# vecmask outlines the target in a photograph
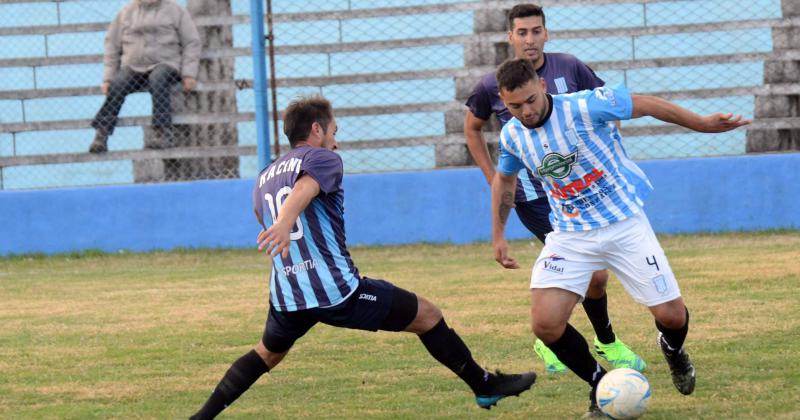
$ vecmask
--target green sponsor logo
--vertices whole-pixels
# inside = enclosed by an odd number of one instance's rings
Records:
[[[543,177],[547,176],[560,179],[565,177],[571,173],[572,166],[577,160],[577,151],[571,154],[566,156],[556,153],[548,153],[542,160],[542,164],[537,168],[537,172]]]

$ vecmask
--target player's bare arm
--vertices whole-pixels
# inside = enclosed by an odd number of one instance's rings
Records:
[[[511,269],[518,269],[519,265],[516,260],[508,255],[508,246],[504,236],[505,227],[510,211],[514,206],[514,200],[517,180],[516,175],[509,176],[496,172],[492,182],[492,239],[496,261],[501,264],[504,268]]]
[[[317,181],[309,175],[303,175],[298,179],[283,205],[280,209],[278,217],[275,223],[266,230],[262,230],[257,239],[259,250],[263,250],[272,256],[276,256],[280,252],[284,258],[288,256],[290,241],[290,232],[300,214],[320,192],[320,187]]]
[[[663,99],[654,96],[640,95],[632,95],[632,118],[638,118],[644,116],[651,116],[659,120],[683,126],[699,132],[716,133],[729,131],[745,125],[750,124],[750,120],[743,119],[740,114],[735,116],[730,113],[716,113],[706,116],[702,116]]]
[[[495,171],[488,148],[487,143],[482,133],[482,129],[486,121],[481,119],[476,116],[469,110],[467,109],[464,124],[464,131],[467,143],[468,149],[471,155],[483,173],[489,185],[491,186]]]

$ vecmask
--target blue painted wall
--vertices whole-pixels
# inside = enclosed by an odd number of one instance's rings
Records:
[[[40,252],[53,253],[91,249],[114,251],[122,249],[139,251],[183,247],[252,247],[258,230],[251,208],[252,179],[151,185],[14,192],[0,192],[0,255]],[[643,161],[640,165],[648,174],[656,189],[645,208],[656,231],[662,233],[800,228],[800,154],[791,154],[652,161]],[[489,189],[478,169],[455,169],[422,172],[355,175],[345,177],[348,243],[373,245],[423,242],[449,242],[462,243],[489,239],[490,225]],[[530,236],[513,216],[509,228],[509,238],[524,238]]]

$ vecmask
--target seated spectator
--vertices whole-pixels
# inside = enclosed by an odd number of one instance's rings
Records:
[[[117,15],[110,25],[105,38],[104,74],[101,90],[107,98],[91,124],[96,130],[95,138],[88,151],[92,153],[102,153],[107,151],[107,141],[116,126],[118,114],[128,94],[146,89],[152,96],[153,109],[152,124],[156,133],[155,138],[145,138],[145,148],[160,149],[173,146],[175,136],[172,122],[171,93],[173,84],[181,82],[186,92],[195,89],[201,44],[197,30],[188,11],[173,0],[131,0]]]

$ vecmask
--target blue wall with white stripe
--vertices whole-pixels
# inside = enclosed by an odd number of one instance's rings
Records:
[[[259,228],[252,213],[251,194],[253,179],[164,184],[13,192],[0,192],[0,255],[35,253],[57,253],[90,249],[142,251],[183,247],[253,247]],[[655,230],[660,233],[681,233],[762,230],[783,228],[800,229],[800,153],[789,154],[649,161],[639,162],[656,188],[645,208]],[[344,182],[348,243],[375,245],[433,242],[465,243],[490,239],[490,214],[489,189],[477,168],[382,174],[347,175]],[[510,239],[530,237],[513,216],[508,230]]]

